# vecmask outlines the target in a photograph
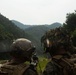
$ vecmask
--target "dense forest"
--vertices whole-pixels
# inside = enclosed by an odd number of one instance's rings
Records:
[[[74,46],[76,46],[76,11],[72,12],[74,13],[68,13],[66,16],[66,20],[64,24],[63,22],[63,26],[66,30],[67,28],[67,30],[72,36],[72,38]]]

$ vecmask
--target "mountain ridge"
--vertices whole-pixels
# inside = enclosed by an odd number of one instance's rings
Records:
[[[25,29],[31,27],[31,25],[26,25],[20,22],[15,20],[11,20],[15,25],[22,29]]]
[[[49,28],[50,29],[55,28],[61,26],[62,26],[62,24],[58,22],[55,22],[51,24],[47,24],[39,25],[27,25],[15,20],[11,20],[15,25],[22,29],[26,29],[30,27],[41,26],[45,26]]]

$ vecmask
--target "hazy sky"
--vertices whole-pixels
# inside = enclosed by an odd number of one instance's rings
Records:
[[[61,23],[65,22],[66,18],[66,14],[70,12],[71,13],[72,11],[73,13],[75,9],[76,11],[76,0],[0,0],[0,13],[2,14],[11,20],[13,19],[21,22],[25,24],[51,24],[55,22],[59,22]]]

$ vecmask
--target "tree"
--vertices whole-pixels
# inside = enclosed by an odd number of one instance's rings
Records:
[[[73,32],[75,30],[76,26],[76,11],[72,13],[68,13],[66,17],[66,22],[65,20],[64,26],[67,30],[68,28],[68,31]]]
[[[76,47],[76,31],[75,29],[73,33],[72,31],[73,39],[72,37],[73,43]]]

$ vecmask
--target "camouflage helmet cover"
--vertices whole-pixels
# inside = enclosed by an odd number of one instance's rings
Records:
[[[46,51],[47,52],[52,52],[50,51],[55,52],[57,52],[53,50],[55,50],[59,47],[64,46],[65,49],[68,50],[67,48],[71,47],[72,42],[71,37],[71,36],[68,32],[68,31],[61,27],[60,28],[52,29],[51,29],[44,34],[46,35],[43,35],[41,39],[41,43],[43,43],[44,47],[44,48]],[[57,51],[58,51],[58,50],[57,49]]]
[[[16,40],[12,43],[11,48],[11,55],[16,56],[20,56],[20,55],[24,56],[28,56],[28,58],[30,54],[31,56],[33,52],[34,52],[35,48],[31,42],[30,40],[24,38],[20,38]],[[21,55],[21,53],[22,53],[22,54]]]

